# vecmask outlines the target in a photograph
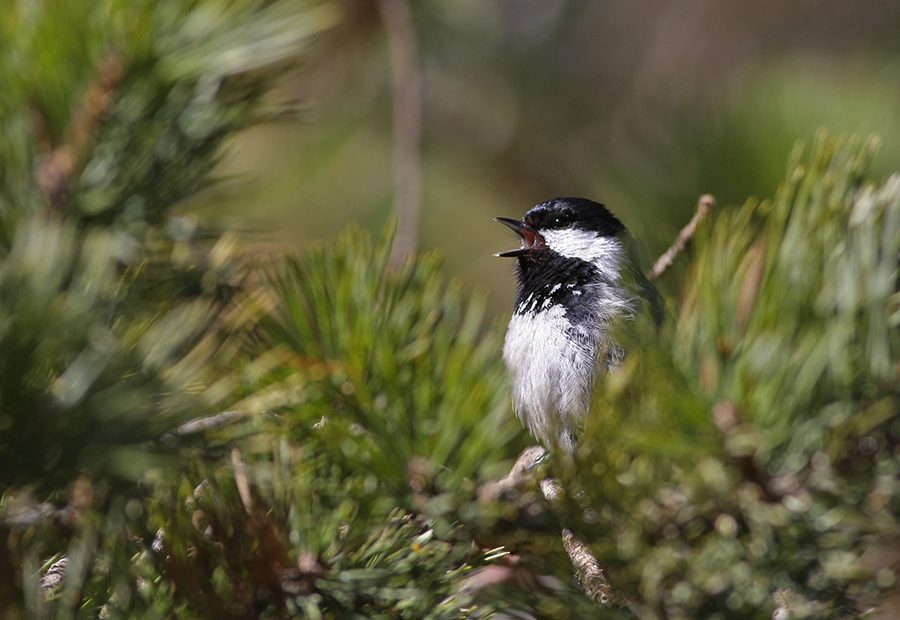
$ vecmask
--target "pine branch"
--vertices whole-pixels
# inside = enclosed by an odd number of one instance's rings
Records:
[[[49,133],[46,129],[43,117],[36,109],[33,114],[36,137],[44,136],[48,150],[44,155],[36,173],[37,183],[47,196],[51,211],[57,210],[65,196],[66,189],[73,174],[84,161],[86,148],[97,127],[107,112],[112,97],[112,93],[123,77],[125,68],[116,54],[108,54],[99,65],[97,76],[85,95],[81,107],[73,116],[66,131],[67,141],[59,146],[49,145]]]

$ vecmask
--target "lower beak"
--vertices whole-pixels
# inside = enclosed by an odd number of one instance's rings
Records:
[[[544,247],[544,240],[541,235],[520,221],[509,218],[497,217],[494,220],[507,226],[519,234],[522,238],[522,248],[497,253],[493,256],[504,257],[511,257],[530,256],[534,250]]]

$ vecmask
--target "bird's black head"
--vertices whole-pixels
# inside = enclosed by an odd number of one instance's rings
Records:
[[[556,230],[568,228],[595,232],[600,237],[611,237],[617,235],[625,230],[624,225],[610,212],[602,204],[583,198],[557,198],[536,206],[527,213],[523,219],[524,224],[537,231]]]
[[[582,231],[593,238],[615,237],[626,230],[624,225],[601,204],[587,199],[586,198],[557,198],[538,205],[529,211],[521,221],[508,218],[495,218],[495,220],[506,225],[516,231],[522,238],[522,248],[495,254],[502,257],[525,257],[534,256],[544,249],[551,249],[566,255],[563,247],[555,248],[552,242],[548,243],[547,237],[554,238],[553,231]]]

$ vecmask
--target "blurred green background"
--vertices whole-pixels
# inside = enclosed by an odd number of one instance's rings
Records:
[[[835,132],[878,133],[884,141],[874,174],[881,177],[900,168],[900,6],[896,0],[790,0],[722,3],[711,0],[431,0],[412,3],[423,83],[422,200],[420,248],[445,248],[447,274],[489,287],[491,311],[510,311],[513,293],[511,265],[490,255],[518,243],[513,234],[490,221],[492,216],[520,216],[535,204],[560,195],[581,195],[606,203],[643,243],[647,262],[663,251],[690,217],[699,195],[713,192],[722,207],[741,203],[750,195],[770,196],[784,176],[784,161],[796,140],[809,142],[819,125]],[[390,62],[379,12],[373,0],[341,0],[343,20],[320,39],[308,62],[284,84],[285,94],[305,102],[301,119],[258,128],[232,143],[219,172],[240,189],[227,205],[208,212],[210,218],[249,229],[255,239],[295,245],[336,234],[352,220],[378,230],[393,209],[393,164]]]

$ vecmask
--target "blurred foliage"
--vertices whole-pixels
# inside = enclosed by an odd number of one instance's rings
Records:
[[[234,295],[244,276],[235,238],[199,226],[196,218],[178,213],[188,201],[202,200],[226,136],[292,111],[292,103],[267,96],[311,36],[335,22],[333,8],[285,2],[8,2],[0,16],[0,293],[2,380],[0,384],[0,509],[5,523],[0,529],[0,610],[6,618],[49,614],[38,586],[42,561],[64,552],[70,565],[59,594],[62,615],[83,607],[90,616],[107,599],[134,551],[132,534],[142,528],[124,528],[144,511],[135,483],[152,467],[171,466],[187,455],[159,436],[185,420],[215,411],[216,401],[204,393],[228,370],[228,338],[242,329]]]
[[[89,446],[87,435],[97,436],[99,430],[132,438],[132,425],[160,424],[152,410],[166,415],[169,427],[187,407],[205,380],[188,370],[204,361],[202,351],[174,365],[215,319],[214,309],[225,303],[239,276],[233,240],[199,230],[195,218],[174,216],[173,210],[204,188],[224,136],[267,119],[284,107],[263,98],[307,36],[330,23],[323,6],[299,13],[296,5],[239,3],[229,6],[212,3],[48,3],[44,8],[27,2],[12,5],[0,18],[0,77],[5,85],[0,96],[0,125],[4,134],[0,190],[3,268],[5,389],[0,397],[6,409],[4,453],[3,474],[33,480],[59,460]],[[46,436],[52,451],[18,443],[25,425],[41,436],[50,428],[63,434]],[[76,69],[60,71],[62,61]]]
[[[101,230],[88,230],[78,240],[75,224],[34,218],[18,227],[11,250],[3,257],[0,272],[0,305],[4,326],[0,349],[2,364],[3,437],[0,452],[0,485],[33,484],[46,477],[70,479],[75,469],[103,459],[105,447],[144,440],[194,411],[198,406],[190,384],[203,380],[203,358],[181,361],[181,355],[210,322],[210,301],[199,299],[155,316],[124,312],[128,273],[121,273],[119,259],[128,260],[129,241]]]
[[[565,472],[578,505],[572,505],[598,556],[608,562],[612,582],[625,591],[645,618],[767,618],[781,604],[785,618],[853,618],[873,605],[882,589],[895,585],[894,560],[873,560],[875,550],[889,555],[898,530],[898,411],[896,399],[900,345],[896,330],[898,254],[900,247],[900,180],[895,174],[883,186],[865,181],[875,143],[832,138],[822,133],[805,156],[797,148],[788,166],[788,177],[772,201],[750,201],[740,209],[721,213],[699,238],[676,321],[664,327],[661,341],[650,331],[636,341],[623,371],[607,378],[577,470]]]

